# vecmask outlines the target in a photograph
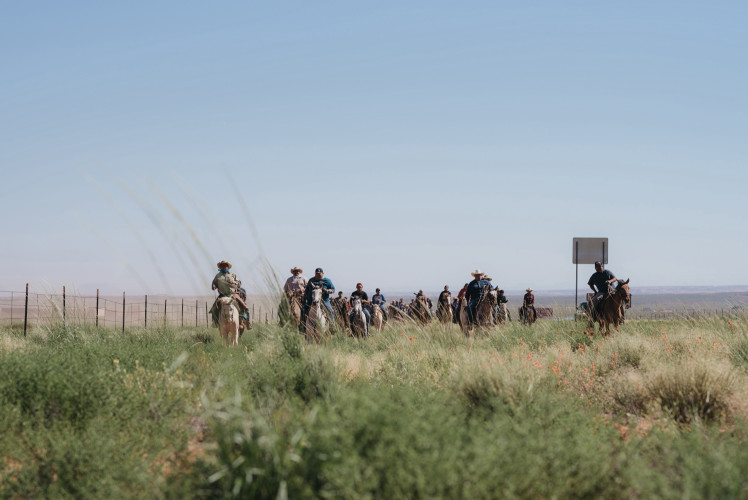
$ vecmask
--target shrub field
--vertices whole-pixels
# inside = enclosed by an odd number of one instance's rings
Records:
[[[120,331],[58,325],[33,329],[26,338],[18,330],[0,329],[0,498],[567,498],[748,498],[748,320],[713,319],[686,321],[629,321],[611,337],[585,336],[582,323],[541,320],[530,328],[514,322],[464,338],[456,326],[392,324],[364,341],[336,334],[320,345],[308,345],[298,333],[273,325],[257,325],[243,335],[238,348],[223,347],[215,329],[160,328]]]

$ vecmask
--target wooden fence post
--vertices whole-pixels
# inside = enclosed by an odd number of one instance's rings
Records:
[[[195,325],[197,328],[198,324],[198,312],[199,310],[198,305],[198,301],[196,298],[195,311],[196,309],[195,320]]]
[[[62,296],[63,302],[63,308],[62,306],[63,312],[63,324],[65,327],[66,323],[66,288],[63,284],[63,292]]]
[[[164,328],[166,328],[167,322],[167,299],[165,299],[164,302]]]
[[[147,298],[147,294],[145,295],[144,308],[144,328],[147,328],[147,304],[148,306]]]
[[[99,289],[97,289],[96,296],[96,308],[95,325],[98,330],[99,322]]]
[[[181,327],[184,327],[184,298],[182,298],[181,303]]]
[[[205,304],[205,308],[206,324],[206,328],[209,327],[208,312],[208,305],[206,300]]]

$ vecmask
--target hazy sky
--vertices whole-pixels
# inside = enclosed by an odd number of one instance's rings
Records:
[[[505,289],[573,289],[572,237],[609,237],[611,271],[637,285],[748,285],[748,238],[743,221],[748,218],[748,39],[746,2],[650,2],[347,2],[9,2],[0,17],[0,209],[1,213],[0,290],[57,289],[63,285],[81,292],[198,294],[208,292],[217,260],[228,259],[244,282],[260,290],[268,274],[263,255],[284,280],[295,264],[308,275],[319,265],[346,294],[361,280],[369,291],[459,288],[477,266]],[[593,268],[580,265],[582,288]]]

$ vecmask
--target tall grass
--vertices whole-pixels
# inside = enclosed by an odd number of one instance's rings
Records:
[[[748,361],[744,355],[748,323],[711,320],[627,322],[618,334],[589,339],[575,323],[539,321],[532,328],[513,323],[466,338],[455,326],[392,324],[364,341],[336,334],[310,346],[294,329],[262,324],[245,333],[238,348],[224,348],[215,331],[202,328],[161,328],[120,331],[58,325],[31,331],[27,338],[12,330],[0,330],[0,497],[163,498],[310,498],[514,498],[747,497]]]

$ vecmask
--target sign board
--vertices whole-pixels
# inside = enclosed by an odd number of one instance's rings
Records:
[[[608,238],[577,238],[573,238],[572,259],[572,264],[593,264],[597,261],[601,261],[604,265],[608,263]]]

